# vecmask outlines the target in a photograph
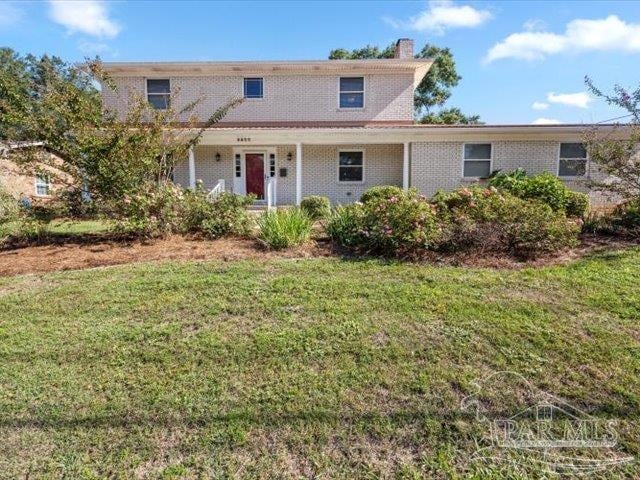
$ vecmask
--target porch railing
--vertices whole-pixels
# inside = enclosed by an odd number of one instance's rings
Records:
[[[270,210],[275,206],[276,182],[276,177],[269,176],[267,179],[267,190],[266,194],[267,204],[267,209]]]
[[[217,184],[211,189],[207,196],[208,196],[209,200],[213,200],[219,196],[219,195],[225,191],[225,180],[223,179],[219,179]]]

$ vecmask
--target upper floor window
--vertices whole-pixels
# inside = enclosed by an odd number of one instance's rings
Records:
[[[470,143],[464,144],[463,153],[463,177],[476,178],[485,178],[489,176],[491,171],[492,149],[492,144],[488,143]]]
[[[37,174],[35,182],[35,192],[37,196],[49,196],[51,191],[51,183],[50,176],[46,174]]]
[[[170,104],[170,79],[147,79],[147,99],[154,109],[168,109]]]
[[[339,102],[340,108],[364,108],[364,77],[340,77],[340,85]]]
[[[362,182],[364,179],[364,156],[363,151],[340,151],[339,154],[338,179],[339,182]]]
[[[565,177],[583,176],[586,174],[587,166],[587,152],[585,146],[581,143],[560,143],[560,145],[558,176]]]
[[[244,98],[251,99],[259,99],[263,98],[263,78],[244,78]]]

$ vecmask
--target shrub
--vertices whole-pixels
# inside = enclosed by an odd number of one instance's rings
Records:
[[[207,201],[211,205],[210,216],[207,218],[202,217],[202,221],[199,226],[199,231],[211,237],[215,238],[226,235],[246,235],[250,231],[252,223],[252,218],[245,208],[253,203],[255,197],[251,195],[247,196],[242,196],[227,192],[224,192],[211,202]],[[201,215],[201,212],[192,212],[190,216],[195,217]],[[198,223],[194,223],[194,230],[197,230]]]
[[[160,184],[151,184],[142,192],[136,195],[126,197],[116,210],[119,218],[115,225],[116,231],[131,235],[152,237],[175,233],[201,233],[215,238],[226,234],[246,234],[249,228],[250,218],[245,207],[253,201],[253,197],[240,196],[225,192],[212,201],[203,189],[185,190],[171,183]]]
[[[280,210],[265,213],[259,220],[258,224],[260,231],[258,237],[261,240],[270,248],[275,249],[281,249],[303,244],[311,238],[312,221],[301,209],[295,208],[294,209]]]
[[[486,189],[482,188],[463,188],[447,194],[439,193],[433,199],[439,214],[447,223],[441,248],[458,249],[471,247],[497,251],[507,251],[520,257],[528,257],[537,253],[554,251],[575,245],[579,228],[578,223],[567,220],[563,211],[554,212],[550,206],[537,200],[524,200],[509,193],[491,187]]]
[[[302,199],[300,206],[301,210],[306,213],[309,218],[313,220],[325,219],[331,214],[331,206],[330,201],[327,197],[321,196],[309,196]]]
[[[365,204],[370,202],[374,200],[385,200],[394,197],[399,197],[404,193],[403,189],[397,186],[387,185],[389,186],[378,186],[372,187],[366,190],[361,196],[360,201]]]
[[[524,199],[535,199],[543,202],[550,206],[554,211],[558,211],[565,210],[569,199],[570,192],[562,181],[550,172],[546,172],[529,177],[527,176],[525,171],[520,168],[512,172],[499,172],[489,180],[488,185],[506,190],[518,197]]]
[[[627,236],[636,236],[640,235],[640,200],[628,200],[616,206],[614,210],[608,214],[602,214],[591,219],[590,225],[594,232],[598,231],[603,233]]]
[[[568,190],[568,194],[566,208],[566,214],[568,217],[579,218],[585,218],[586,215],[589,208],[589,198],[587,194],[581,192],[569,191]]]
[[[327,224],[327,232],[334,241],[342,246],[363,252],[394,256],[414,256],[433,246],[438,242],[440,231],[433,206],[414,191],[406,191],[399,190],[398,194],[388,198],[383,195],[375,195],[368,198],[366,202],[350,205],[337,209]]]
[[[114,227],[117,232],[136,236],[155,237],[180,231],[183,224],[182,210],[183,190],[179,187],[169,182],[158,185],[150,182],[139,193],[130,196],[126,195],[122,201],[111,207],[117,216],[117,220]]]
[[[4,189],[5,188],[0,187],[0,224],[3,224],[17,220],[21,212],[24,207],[21,207],[20,202]]]

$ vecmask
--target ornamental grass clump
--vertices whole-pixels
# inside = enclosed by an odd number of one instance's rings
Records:
[[[271,249],[277,250],[291,247],[301,245],[309,241],[311,237],[312,225],[312,221],[305,212],[297,208],[281,210],[268,212],[262,215],[258,221],[259,232],[258,239]]]

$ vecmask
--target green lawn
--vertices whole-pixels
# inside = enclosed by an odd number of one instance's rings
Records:
[[[470,460],[486,427],[460,405],[476,380],[503,369],[519,373],[537,386],[598,417],[618,420],[619,450],[624,454],[640,457],[640,249],[601,255],[563,267],[504,271],[330,259],[154,264],[0,279],[0,477],[5,478],[382,478],[550,478],[531,465],[503,467],[499,464],[478,464]],[[639,478],[640,468],[635,464],[608,473],[608,478]],[[506,380],[499,388],[518,397],[522,385]],[[516,399],[497,406],[514,414]]]
[[[49,231],[54,234],[67,235],[78,235],[103,233],[109,230],[109,222],[102,220],[79,220],[57,219],[49,223]]]

